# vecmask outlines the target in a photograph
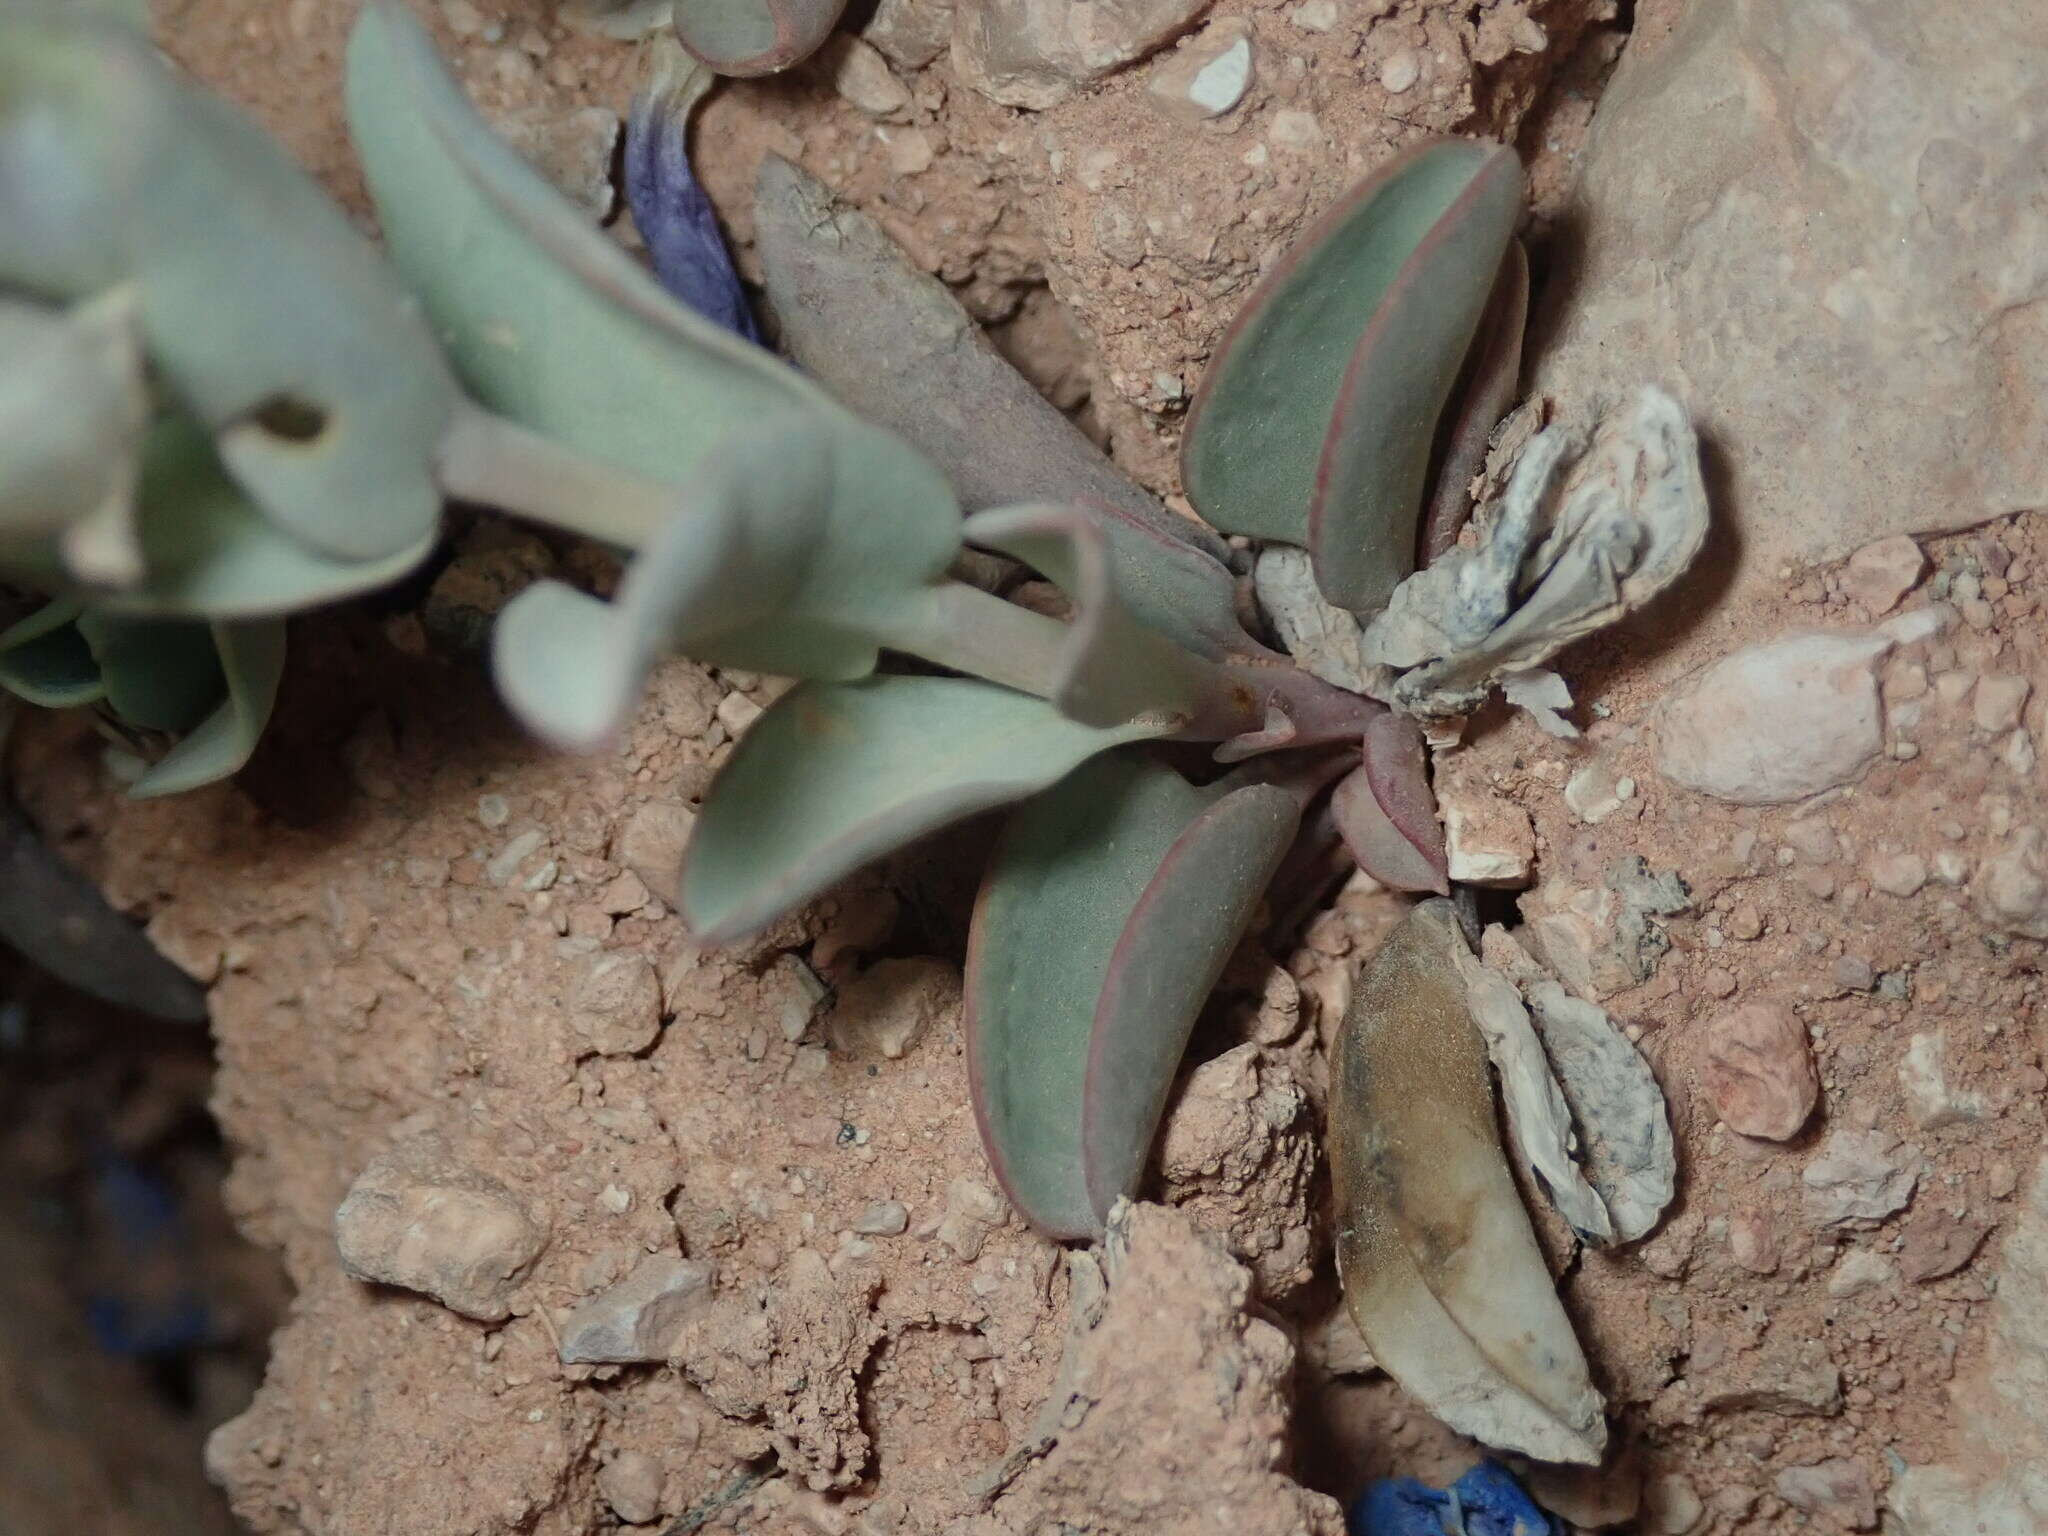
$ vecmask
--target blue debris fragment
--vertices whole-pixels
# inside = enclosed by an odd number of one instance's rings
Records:
[[[140,1357],[172,1355],[213,1343],[219,1334],[210,1308],[195,1278],[189,1238],[173,1190],[157,1176],[116,1152],[100,1153],[94,1189],[96,1213],[109,1229],[124,1262],[121,1290],[89,1292],[84,1298],[86,1323],[100,1348],[113,1355]]]
[[[1447,1489],[1437,1489],[1409,1477],[1376,1480],[1352,1506],[1346,1523],[1351,1536],[1563,1536],[1562,1526],[1534,1503],[1509,1471],[1497,1462],[1484,1461],[1472,1468]]]
[[[670,42],[669,48],[658,48],[648,79],[636,93],[627,115],[623,165],[626,197],[634,222],[648,249],[655,275],[671,294],[707,318],[758,344],[761,339],[756,319],[735,270],[714,209],[691,167],[686,143],[693,108],[710,82],[710,74]]]

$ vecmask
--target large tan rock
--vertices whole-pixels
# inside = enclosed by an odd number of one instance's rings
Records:
[[[2048,1365],[2048,1161],[2037,1169],[2022,1207],[2000,1250],[1999,1288],[1990,1316],[1991,1337],[1980,1364],[1954,1388],[1957,1419],[1942,1463],[1908,1466],[1891,1484],[1888,1506],[1902,1536],[1946,1536],[1967,1531],[1972,1536],[2035,1536],[2048,1527]]]
[[[2048,129],[2048,9],[2038,0],[1692,0],[1663,39],[1640,36],[1624,56],[1593,120],[1577,196],[1576,267],[1562,284],[1536,384],[1580,408],[1616,399],[1649,378],[1679,394],[1709,447],[1717,521],[1732,520],[1737,537],[1716,540],[1723,558],[1739,557],[1738,591],[1775,587],[1782,565],[1839,558],[1883,536],[1958,528],[2048,502]]]

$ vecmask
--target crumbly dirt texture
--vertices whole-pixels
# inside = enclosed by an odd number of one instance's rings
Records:
[[[255,1403],[212,1437],[206,1467],[251,1531],[565,1536],[617,1527],[817,1535],[1339,1531],[1338,1504],[1376,1474],[1454,1475],[1475,1456],[1374,1372],[1335,1297],[1321,1137],[1328,1043],[1357,966],[1402,908],[1358,881],[1277,948],[1248,943],[1201,1024],[1153,1181],[1098,1254],[1071,1254],[1029,1232],[995,1192],[967,1106],[957,975],[979,831],[892,860],[735,952],[695,948],[662,903],[663,872],[711,775],[776,683],[669,662],[616,751],[571,761],[523,741],[494,705],[475,644],[481,620],[519,582],[590,556],[482,523],[437,576],[350,612],[299,620],[277,725],[238,784],[159,804],[118,799],[89,733],[39,725],[15,749],[23,797],[47,829],[212,990],[217,1117],[235,1155],[227,1201],[245,1234],[280,1256],[296,1293]],[[1657,919],[1670,947],[1602,1003],[1637,1035],[1668,1092],[1681,1161],[1679,1202],[1645,1244],[1583,1253],[1551,1222],[1543,1236],[1619,1431],[1611,1467],[1544,1483],[1573,1518],[1658,1532],[1842,1532],[1865,1525],[1891,1466],[1946,1454],[1951,1382],[1979,1369],[2003,1223],[2042,1142],[2041,944],[1995,933],[1978,914],[1983,868],[2039,813],[2048,649],[2035,594],[2048,574],[2048,526],[2025,516],[1930,544],[1933,569],[1904,607],[1943,603],[1948,625],[1883,659],[1887,755],[1854,785],[1798,807],[1739,808],[1669,785],[1654,768],[1654,713],[1671,682],[1744,642],[1876,621],[1841,569],[1786,572],[1781,591],[1734,606],[1687,582],[1632,626],[1560,658],[1592,729],[1566,743],[1503,711],[1482,715],[1438,770],[1527,814],[1545,901],[1597,887],[1624,854],[1685,881],[1690,909]],[[1159,109],[1147,86],[1198,34],[1039,113],[1000,107],[962,84],[947,56],[896,71],[908,101],[872,119],[815,70],[720,90],[699,117],[697,155],[749,272],[747,193],[763,152],[788,154],[881,220],[1136,477],[1170,497],[1179,417],[1222,326],[1289,236],[1401,143],[1451,129],[1515,138],[1531,167],[1540,280],[1578,139],[1624,36],[1601,1],[1217,0],[1203,24],[1247,27],[1256,67],[1241,105],[1194,126]],[[247,107],[368,222],[337,111],[349,5],[160,0],[159,37],[178,62]],[[535,5],[445,0],[423,11],[483,106],[499,119],[625,107],[640,49],[578,33]],[[343,1272],[335,1213],[372,1164],[471,1198],[490,1251],[444,1281],[466,1310]],[[1789,1010],[1812,1045],[1823,1102],[1791,1141],[1752,1141],[1716,1122],[1707,1026],[1748,1002]],[[586,1306],[653,1260],[694,1278],[656,1360],[563,1365]],[[1844,1137],[1912,1190],[1900,1210],[1831,1223],[1805,1174]],[[1589,764],[1634,788],[1593,824],[1562,793]],[[1936,1038],[1949,1114],[1930,1113],[1907,1055]]]

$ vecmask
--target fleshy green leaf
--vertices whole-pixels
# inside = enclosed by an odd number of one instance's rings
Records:
[[[687,927],[705,943],[729,942],[817,894],[851,871],[948,823],[1035,794],[1099,752],[1156,733],[1156,727],[1136,724],[1102,731],[1068,720],[1042,699],[969,678],[883,675],[852,684],[803,684],[779,700],[747,730],[704,802],[682,872],[680,910]]]
[[[1218,669],[1139,620],[1123,596],[1123,572],[1099,523],[1073,508],[1048,506],[1012,508],[980,513],[968,520],[963,531],[967,540],[1029,564],[1058,585],[1075,604],[1067,630],[1061,679],[1052,700],[1068,717],[1096,726],[1116,725],[1145,714],[1191,720],[1223,680]]]
[[[173,1022],[195,1023],[206,1018],[205,993],[189,976],[159,954],[133,922],[111,908],[94,884],[52,852],[25,815],[12,802],[0,801],[0,937],[29,960],[78,990],[113,1004]]]
[[[1437,819],[1435,799],[1428,782],[1426,745],[1419,727],[1408,717],[1388,712],[1375,715],[1363,734],[1363,763],[1336,786],[1331,805],[1338,827],[1362,868],[1385,886],[1400,891],[1449,894],[1448,863],[1443,829]]]
[[[1453,546],[1473,507],[1472,482],[1483,469],[1492,432],[1515,401],[1530,297],[1529,262],[1520,240],[1511,241],[1475,337],[1445,425],[1441,453],[1442,459],[1423,519],[1419,556],[1425,566]]]
[[[851,424],[833,430],[815,415],[791,412],[739,429],[708,456],[693,487],[676,493],[677,510],[631,567],[611,605],[548,581],[522,592],[498,618],[494,660],[506,700],[531,728],[558,744],[589,749],[607,741],[630,716],[649,665],[671,645],[707,662],[811,679],[848,681],[873,671],[878,651],[943,572],[960,544],[957,510],[941,477],[879,433]]]
[[[117,612],[229,620],[278,616],[387,586],[420,565],[439,539],[438,528],[430,528],[415,546],[373,560],[342,560],[323,554],[280,531],[229,476],[206,433],[186,417],[171,414],[160,419],[148,436],[142,453],[137,526],[143,566],[142,579],[127,590],[96,594],[95,605]]]
[[[76,599],[61,599],[47,604],[0,633],[0,687],[29,703],[48,708],[73,708],[98,702],[106,693],[105,679],[76,623],[84,605]]]
[[[411,281],[471,393],[487,408],[622,471],[675,485],[689,485],[705,455],[728,434],[773,415],[807,408],[849,426],[849,416],[773,356],[685,308],[486,127],[436,55],[423,28],[397,5],[377,0],[363,7],[349,47],[346,97],[350,126],[394,261]]]
[[[141,573],[121,589],[92,588],[92,606],[114,613],[200,619],[241,619],[278,616],[387,586],[420,565],[438,541],[438,530],[430,531],[418,546],[394,556],[365,561],[340,560],[312,549],[277,527],[226,472],[209,433],[189,418],[174,412],[158,418],[141,445],[131,521]],[[47,539],[6,549],[0,568],[35,590],[59,590],[74,579],[56,541]]]
[[[1358,611],[1375,610],[1414,564],[1416,521],[1439,419],[1472,340],[1522,204],[1523,177],[1512,150],[1471,140],[1438,139],[1399,154],[1309,230],[1251,296],[1219,346],[1191,411],[1181,453],[1184,483],[1197,510],[1225,531],[1309,546],[1315,557],[1318,582],[1330,600]]]
[[[1597,1464],[1607,1436],[1602,1405],[1521,1203],[1499,1139],[1484,1045],[1472,1019],[1457,961],[1468,949],[1449,903],[1433,899],[1414,908],[1361,972],[1338,1036],[1332,1067],[1329,1147],[1337,1215],[1339,1271],[1350,1311],[1375,1358],[1406,1391],[1446,1424],[1489,1445],[1545,1460]]]
[[[226,685],[213,634],[207,625],[178,620],[125,618],[90,607],[76,619],[76,628],[90,649],[105,682],[105,704],[117,719],[137,729],[176,734],[191,729],[212,712],[223,697]]]
[[[1090,762],[1020,810],[1004,833],[976,910],[969,952],[967,993],[970,1078],[984,1145],[1011,1199],[1035,1225],[1057,1237],[1098,1233],[1111,1203],[1136,1184],[1195,1017],[1289,846],[1300,817],[1297,797],[1270,784],[1192,786],[1144,753],[1120,752]]]
[[[758,76],[786,69],[808,57],[829,35],[846,5],[846,0],[675,0],[674,25],[678,37],[689,51],[717,73],[732,76]]]
[[[209,626],[225,688],[225,696],[129,789],[132,798],[146,798],[181,792],[226,778],[239,771],[252,755],[272,712],[285,663],[286,625],[279,620],[233,624],[217,623]]]
[[[81,300],[131,284],[151,364],[164,384],[219,440],[229,469],[276,522],[309,547],[339,558],[376,560],[416,546],[440,514],[431,458],[455,399],[454,382],[410,297],[370,244],[275,143],[237,113],[168,69],[147,37],[87,9],[15,1],[0,34],[0,281],[36,298]]]

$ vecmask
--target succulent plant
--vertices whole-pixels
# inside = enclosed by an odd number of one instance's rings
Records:
[[[1206,523],[1177,515],[1131,481],[997,356],[950,293],[798,168],[769,156],[757,187],[758,252],[790,365],[767,351],[687,152],[688,119],[709,78],[664,41],[629,120],[624,176],[652,275],[491,134],[402,7],[367,0],[347,51],[347,117],[386,241],[381,254],[259,132],[175,75],[113,6],[0,1],[0,576],[42,601],[0,636],[0,686],[33,703],[89,707],[140,763],[135,792],[161,793],[233,774],[253,749],[281,680],[285,616],[395,581],[434,550],[444,501],[474,502],[615,546],[630,560],[609,601],[555,580],[528,587],[498,617],[492,665],[511,710],[553,744],[602,750],[633,716],[647,672],[665,652],[796,681],[741,737],[704,800],[677,888],[681,918],[702,942],[739,940],[873,860],[961,819],[1008,807],[972,918],[966,991],[970,1084],[989,1159],[1019,1211],[1053,1237],[1091,1237],[1139,1183],[1192,1027],[1233,950],[1270,910],[1328,890],[1334,844],[1396,891],[1450,890],[1420,720],[1463,713],[1497,684],[1565,731],[1544,659],[1663,590],[1697,554],[1707,518],[1692,429],[1670,398],[1646,389],[1557,482],[1572,439],[1535,428],[1475,536],[1459,541],[1491,430],[1514,394],[1528,294],[1519,163],[1505,147],[1437,138],[1397,155],[1305,234],[1252,293],[1211,361],[1183,435],[1183,483]],[[1332,1151],[1348,1299],[1382,1363],[1454,1426],[1538,1457],[1597,1458],[1605,1426],[1494,1131],[1487,1051],[1506,1076],[1516,1144],[1590,1241],[1640,1236],[1669,1199],[1669,1136],[1653,1078],[1606,1016],[1542,981],[1513,986],[1475,959],[1448,902],[1424,901],[1361,975],[1334,1064]],[[831,29],[840,0],[676,0],[676,31],[697,59],[726,74],[783,68]],[[196,1001],[152,969],[140,937],[98,908],[66,928],[108,944],[102,992],[182,1017]],[[1580,1175],[1570,1128],[1615,1107],[1631,1133]],[[80,886],[5,820],[25,894]],[[0,934],[35,945],[44,915],[0,898]],[[1592,1064],[1560,1086],[1542,1053]],[[639,26],[597,0],[592,25]],[[60,944],[52,968],[95,978]]]
[[[1511,239],[1522,187],[1511,151],[1437,140],[1398,157],[1314,229],[1249,299],[1198,395],[1184,446],[1190,496],[1218,528],[1309,550],[1315,592],[1268,616],[1247,609],[1231,549],[1134,486],[991,353],[949,295],[793,167],[770,160],[759,192],[762,258],[800,374],[760,347],[683,143],[698,83],[672,60],[634,107],[627,188],[656,258],[652,277],[486,129],[409,15],[382,0],[364,7],[348,50],[347,115],[386,240],[381,257],[258,132],[172,74],[122,21],[16,0],[21,19],[0,42],[0,301],[78,381],[67,413],[8,373],[0,388],[0,559],[53,603],[0,640],[0,680],[45,702],[93,702],[135,733],[188,733],[141,781],[147,791],[234,770],[276,688],[281,615],[394,579],[431,548],[444,499],[472,500],[621,546],[632,560],[611,602],[547,581],[516,597],[497,623],[494,666],[513,711],[551,742],[596,749],[620,730],[661,651],[801,680],[750,729],[706,798],[680,884],[681,918],[707,942],[738,938],[871,860],[969,814],[1022,803],[995,854],[972,928],[969,1004],[976,1106],[994,1165],[1023,1212],[1052,1234],[1086,1236],[1137,1182],[1193,1019],[1320,796],[1369,870],[1401,889],[1447,888],[1421,736],[1413,722],[1257,637],[1335,605],[1366,620],[1412,568],[1430,477],[1469,478],[1473,410],[1495,412],[1512,381],[1523,299]],[[721,68],[829,22],[835,7],[681,5],[682,39]],[[1029,569],[1065,594],[1059,618],[1008,600],[999,589]],[[971,547],[994,581],[951,575]]]

